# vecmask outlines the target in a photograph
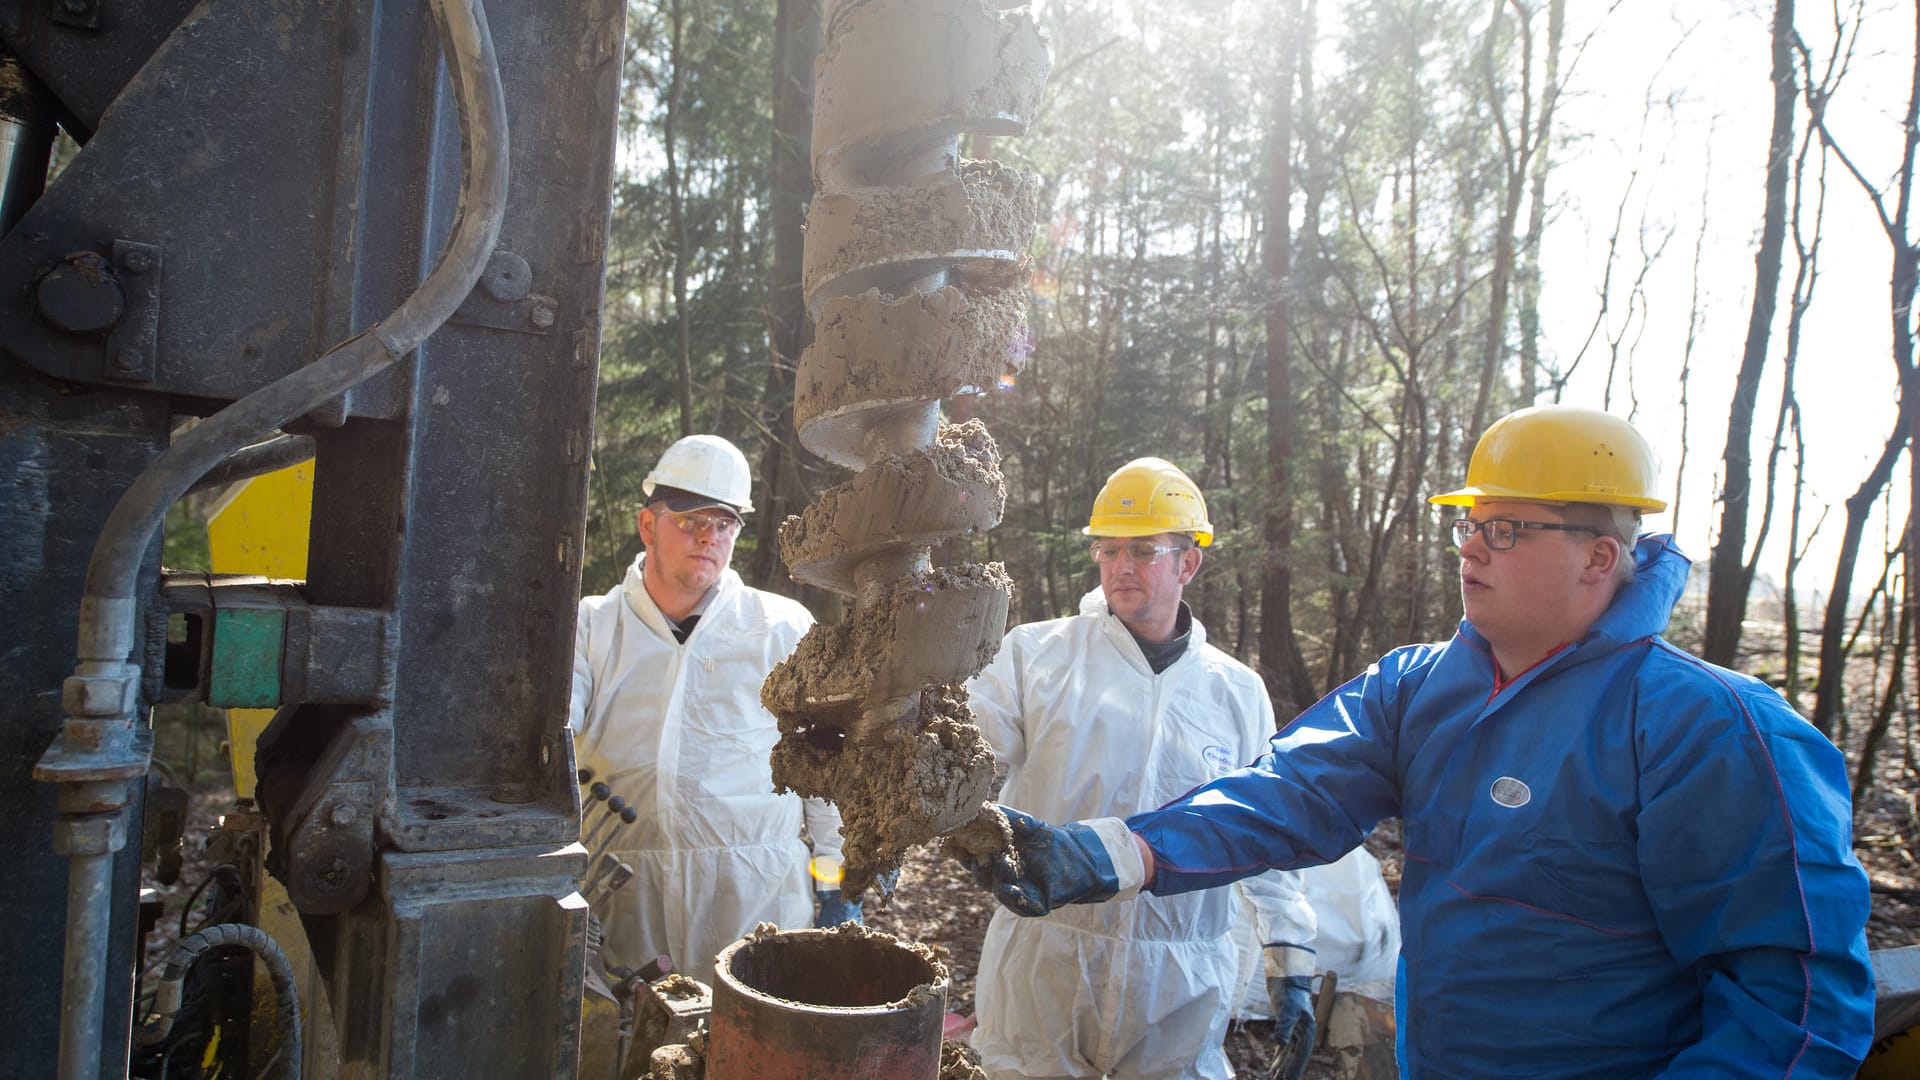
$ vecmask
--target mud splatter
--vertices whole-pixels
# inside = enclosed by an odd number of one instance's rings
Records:
[[[782,737],[772,753],[772,772],[777,788],[832,800],[842,812],[846,867],[842,887],[849,896],[860,896],[880,873],[898,868],[907,850],[973,820],[992,791],[993,765],[991,750],[966,711],[964,691],[954,684],[930,688],[919,695],[918,727],[899,728],[862,747],[821,714],[782,714]]]
[[[968,1045],[947,1039],[942,1045],[940,1069],[937,1080],[988,1080],[988,1075],[981,1066],[979,1054]]]
[[[912,186],[880,186],[817,193],[807,219],[807,237],[803,253],[803,289],[817,318],[825,299],[862,292],[900,274],[930,273],[956,261],[975,259],[1016,262],[1026,248],[1038,219],[1039,177],[993,161],[961,160],[957,169],[930,183]],[[836,283],[830,294],[820,292],[828,283]]]
[[[862,562],[886,552],[926,548],[972,531],[988,529],[1000,519],[1006,496],[993,442],[979,421],[939,427],[934,444],[920,452],[882,457],[848,481],[827,490],[798,516],[789,516],[780,529],[780,552],[795,579],[850,594],[855,592],[856,571]]]

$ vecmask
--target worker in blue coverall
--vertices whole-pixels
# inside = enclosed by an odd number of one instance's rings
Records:
[[[1258,872],[1329,862],[1355,846],[1381,818],[1403,818],[1406,860],[1400,895],[1404,941],[1397,990],[1400,1069],[1409,1078],[1851,1077],[1872,1041],[1874,992],[1865,939],[1869,885],[1851,849],[1850,804],[1842,754],[1764,683],[1702,662],[1660,638],[1690,566],[1667,535],[1637,536],[1640,512],[1662,510],[1650,448],[1627,422],[1594,410],[1556,406],[1520,410],[1494,423],[1476,446],[1465,487],[1430,500],[1461,511],[1453,523],[1465,617],[1451,641],[1396,649],[1282,728],[1259,759],[1152,812],[1054,826],[1008,808],[1013,849],[971,866],[1009,909],[1034,916],[1062,904],[1210,889]]]

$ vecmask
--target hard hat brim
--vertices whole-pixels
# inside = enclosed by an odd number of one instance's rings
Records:
[[[743,507],[706,495],[659,484],[655,491],[647,493],[646,505],[664,505],[667,509],[676,513],[688,513],[702,509],[715,508],[727,511],[738,519],[751,511],[751,507]]]
[[[1432,505],[1470,507],[1480,500],[1518,501],[1563,504],[1575,503],[1626,507],[1652,513],[1664,512],[1668,506],[1664,500],[1626,495],[1610,492],[1574,491],[1526,492],[1493,485],[1474,485],[1432,496],[1427,501]]]
[[[1193,536],[1196,546],[1204,548],[1210,545],[1214,535],[1211,530],[1186,530],[1146,525],[1135,526],[1123,525],[1105,525],[1097,527],[1090,525],[1080,529],[1084,535],[1097,538],[1133,538],[1166,534],[1184,534]]]

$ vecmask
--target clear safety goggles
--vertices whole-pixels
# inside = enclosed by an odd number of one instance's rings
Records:
[[[1126,540],[1103,538],[1091,542],[1089,552],[1094,562],[1103,564],[1115,561],[1123,551],[1135,565],[1152,565],[1168,554],[1183,552],[1194,545],[1188,544],[1161,544],[1145,538]]]
[[[717,540],[726,540],[734,538],[743,526],[741,520],[729,514],[696,511],[684,513],[667,511],[662,515],[681,532],[698,539],[711,536]]]

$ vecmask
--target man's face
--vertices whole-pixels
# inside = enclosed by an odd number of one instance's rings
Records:
[[[1483,532],[1475,532],[1460,549],[1460,578],[1464,615],[1495,646],[1557,646],[1565,639],[1559,636],[1574,606],[1577,591],[1592,560],[1595,534],[1585,531],[1519,530],[1513,548],[1494,552],[1487,544]],[[1462,516],[1478,522],[1499,518],[1525,522],[1566,523],[1566,516],[1559,507],[1526,502],[1481,500]]]
[[[1170,628],[1176,617],[1184,586],[1197,573],[1202,557],[1190,536],[1173,532],[1138,538],[1096,538],[1096,542],[1116,546],[1118,551],[1112,561],[1097,562],[1103,593],[1110,609],[1125,624],[1136,632],[1150,633],[1162,627]],[[1149,545],[1182,549],[1162,554],[1150,562],[1136,559],[1129,550],[1133,545]]]
[[[676,513],[657,503],[640,510],[638,520],[639,535],[647,551],[646,567],[648,575],[658,572],[662,584],[686,594],[698,596],[714,585],[729,564],[740,520],[719,507],[708,507],[686,513]]]

